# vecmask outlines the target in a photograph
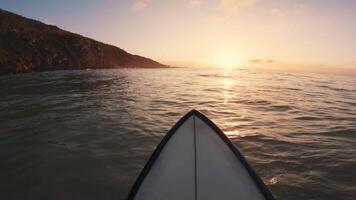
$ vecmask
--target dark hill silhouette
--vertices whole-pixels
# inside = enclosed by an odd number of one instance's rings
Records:
[[[68,31],[63,30],[55,26],[42,23],[42,22],[26,18],[10,12],[0,9],[0,75],[6,74],[30,72],[56,70],[75,69],[98,68],[119,68],[123,67],[130,68],[151,68],[168,67],[150,59],[140,56],[131,54],[117,47],[99,42]]]

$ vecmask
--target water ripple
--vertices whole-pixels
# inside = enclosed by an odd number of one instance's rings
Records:
[[[355,199],[356,161],[356,79],[351,77],[307,74],[272,73],[244,70],[227,71],[212,69],[177,69],[130,69],[108,70],[68,71],[49,72],[0,77],[0,155],[1,165],[0,193],[4,199],[123,199],[154,148],[170,128],[184,113],[194,108],[200,110],[220,126],[232,141],[243,153],[273,192],[277,199]]]

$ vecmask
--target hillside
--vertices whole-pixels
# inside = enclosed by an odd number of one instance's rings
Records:
[[[0,9],[0,75],[7,74],[31,72],[55,70],[96,68],[151,68],[168,67],[153,60],[140,56],[131,54],[117,47],[99,42],[89,38],[63,30],[55,26],[45,24],[41,22],[23,17],[7,11]]]

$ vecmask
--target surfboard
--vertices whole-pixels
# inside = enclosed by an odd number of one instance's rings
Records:
[[[243,156],[234,145],[220,129],[210,120],[204,115],[196,110],[192,110],[179,120],[166,135],[159,144],[151,156],[131,189],[127,198],[129,200],[251,200],[274,199],[271,193]]]

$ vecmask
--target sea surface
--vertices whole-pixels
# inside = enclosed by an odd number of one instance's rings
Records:
[[[0,76],[0,199],[6,200],[39,199],[64,200],[124,199],[143,166],[156,146],[168,130],[187,112],[192,109],[198,109],[214,121],[228,136],[240,150],[268,186],[277,199],[314,199],[338,199],[347,200],[356,199],[356,77],[310,74],[276,73],[248,70],[176,68],[172,69],[134,69],[62,71]]]

